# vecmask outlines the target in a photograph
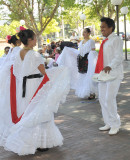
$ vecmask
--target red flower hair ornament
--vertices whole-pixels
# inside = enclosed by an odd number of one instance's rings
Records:
[[[7,35],[6,38],[6,39],[7,44],[10,39],[11,41],[11,35]]]
[[[21,26],[17,28],[16,27],[16,31],[17,33],[21,31],[25,30],[27,29],[22,26]]]
[[[20,26],[20,31],[26,30],[27,29],[22,26]]]

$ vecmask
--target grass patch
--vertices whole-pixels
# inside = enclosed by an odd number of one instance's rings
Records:
[[[130,48],[129,49],[128,47],[127,52],[130,52]],[[125,49],[123,49],[123,52],[125,52]]]

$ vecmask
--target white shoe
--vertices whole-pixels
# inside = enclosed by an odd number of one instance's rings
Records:
[[[109,135],[114,135],[118,133],[119,132],[119,128],[111,128],[109,132]]]
[[[100,127],[99,130],[102,131],[106,131],[110,129],[110,126],[106,125],[104,127]]]

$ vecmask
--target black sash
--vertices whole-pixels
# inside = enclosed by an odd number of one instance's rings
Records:
[[[34,74],[27,76],[23,77],[23,83],[22,87],[23,85],[23,90],[22,97],[25,97],[26,89],[26,83],[27,79],[40,78],[44,76],[40,74]]]

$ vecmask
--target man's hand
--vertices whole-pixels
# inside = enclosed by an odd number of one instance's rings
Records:
[[[107,66],[102,70],[106,72],[104,73],[108,73],[109,74],[111,70],[111,67]]]

